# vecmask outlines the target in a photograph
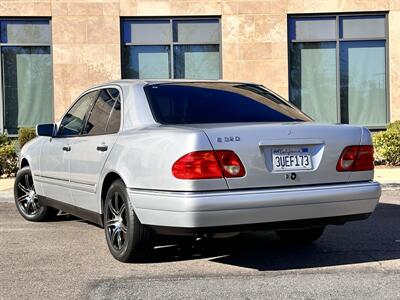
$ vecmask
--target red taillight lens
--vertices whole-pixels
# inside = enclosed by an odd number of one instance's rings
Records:
[[[359,147],[358,157],[354,166],[353,171],[358,171],[373,170],[374,168],[374,153],[373,146],[369,145],[365,145]]]
[[[243,165],[238,156],[233,151],[227,150],[219,150],[215,151],[209,150],[211,151],[198,151],[189,153],[181,157],[172,165],[172,172],[175,177],[179,179],[208,179],[228,177],[241,177],[245,175],[245,170]]]
[[[342,153],[338,161],[336,169],[340,172],[353,171],[360,171],[373,170],[374,168],[373,147],[370,145],[363,145],[361,146],[350,146],[345,148]]]
[[[351,171],[353,167],[357,157],[358,151],[358,146],[349,146],[344,149],[338,161],[337,166],[337,171]]]
[[[195,151],[187,154],[178,159],[172,166],[172,172],[175,177],[179,179],[203,179],[222,178],[222,172],[215,154],[214,151]]]
[[[219,150],[215,151],[220,164],[221,164],[222,170],[224,177],[241,177],[245,175],[245,170],[243,165],[241,161],[237,155],[232,151],[228,150]]]

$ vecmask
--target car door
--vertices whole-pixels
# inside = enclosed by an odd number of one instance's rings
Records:
[[[75,204],[69,190],[70,178],[70,170],[71,148],[75,140],[80,134],[85,123],[85,119],[93,104],[98,95],[98,91],[86,94],[78,99],[61,120],[56,136],[47,140],[42,147],[40,165],[40,179],[44,196],[56,200],[73,205]]]
[[[120,91],[116,88],[104,88],[99,91],[99,95],[88,115],[87,119],[80,137],[76,139],[71,147],[70,172],[70,182],[71,194],[76,206],[92,211],[100,212],[100,205],[97,200],[96,193],[97,187],[102,169],[109,154],[117,138],[117,135],[120,128],[121,120],[121,108]]]

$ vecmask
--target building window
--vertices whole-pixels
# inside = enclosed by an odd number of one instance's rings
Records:
[[[53,121],[52,72],[51,53],[50,49],[51,39],[50,21],[41,19],[0,19],[0,26],[1,80],[1,95],[2,99],[1,104],[2,113],[1,130],[6,131],[10,134],[16,134],[19,127],[33,127],[39,123],[48,123]]]
[[[122,78],[149,79],[183,78],[190,79],[221,79],[220,49],[220,20],[215,18],[197,19],[185,19],[177,18],[175,19],[124,19],[122,22],[122,37],[123,42],[122,49],[123,54],[122,73]]]
[[[290,100],[315,120],[321,122],[343,123],[364,125],[373,128],[380,128],[386,126],[388,118],[386,47],[387,34],[386,25],[386,15],[337,15],[333,16],[289,17],[289,62]]]

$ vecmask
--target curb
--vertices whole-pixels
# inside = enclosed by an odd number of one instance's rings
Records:
[[[381,183],[382,190],[400,190],[400,183]]]

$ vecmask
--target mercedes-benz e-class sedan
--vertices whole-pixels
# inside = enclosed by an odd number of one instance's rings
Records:
[[[37,125],[37,137],[24,146],[20,155],[20,169],[15,180],[15,200],[18,210],[26,220],[41,221],[61,210],[104,226],[107,244],[113,256],[120,261],[131,261],[147,254],[155,234],[198,235],[266,229],[274,230],[283,241],[307,243],[318,239],[327,225],[367,218],[374,211],[380,196],[380,185],[373,181],[373,151],[370,132],[361,126],[317,124],[291,104],[261,85],[236,82],[212,81],[157,81],[123,80],[100,85],[86,91],[75,101],[58,123]]]

